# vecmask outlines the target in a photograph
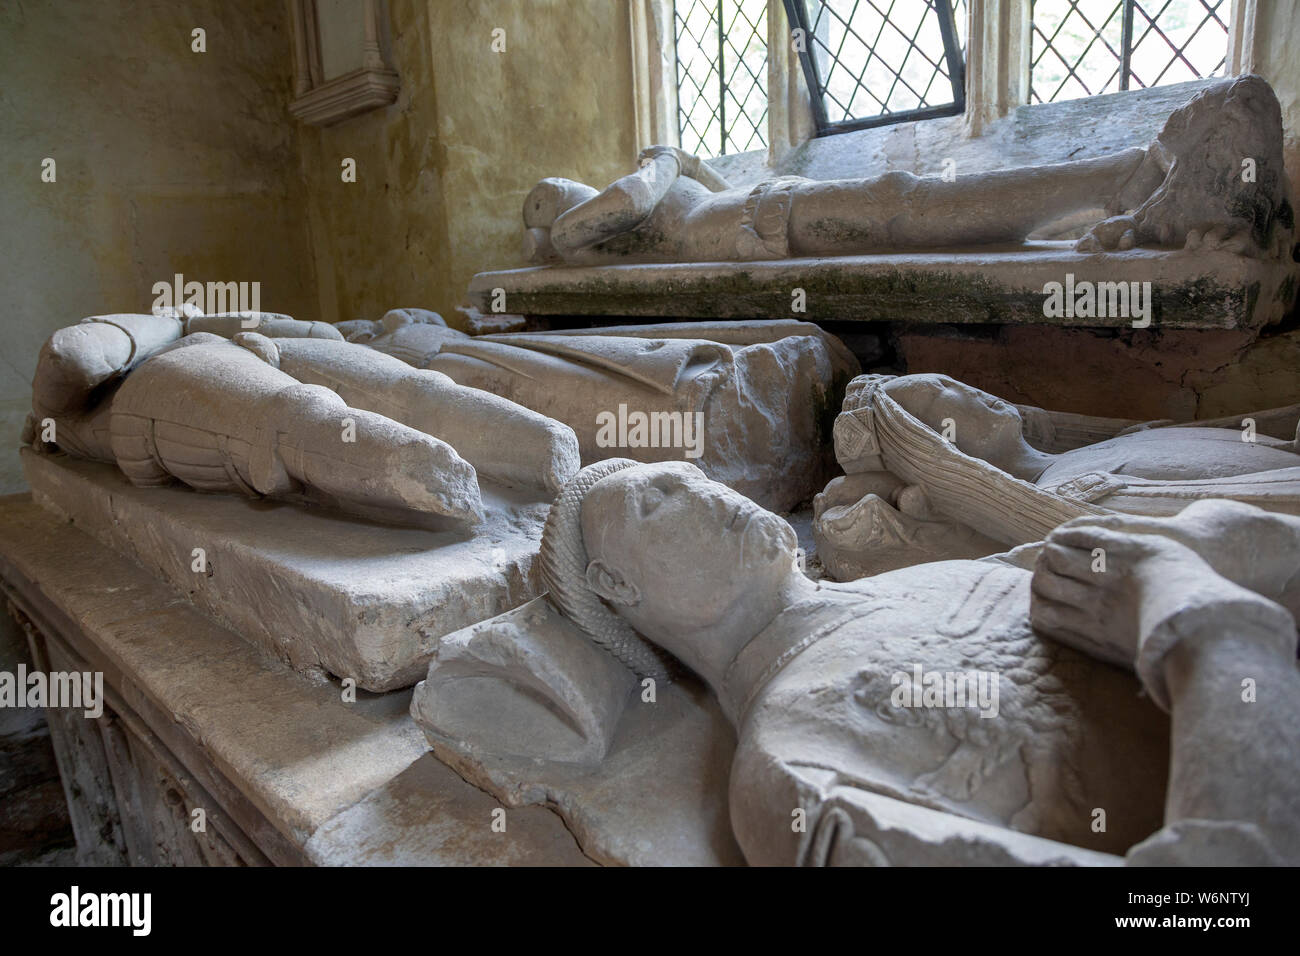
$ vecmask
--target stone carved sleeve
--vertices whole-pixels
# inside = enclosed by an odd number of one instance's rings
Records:
[[[1278,621],[1244,620],[1234,613],[1232,623],[1214,622],[1216,633],[1196,634],[1193,627],[1180,629],[1179,639],[1205,644],[1178,662],[1145,662],[1139,651],[1138,670],[1150,687],[1152,680],[1168,683],[1167,698],[1173,721],[1171,768],[1165,827],[1129,851],[1129,865],[1278,865],[1300,859],[1300,826],[1291,807],[1297,778],[1294,748],[1283,744],[1300,720],[1300,672],[1295,665],[1295,623],[1281,607],[1261,608],[1261,615],[1273,614]],[[1258,696],[1249,699],[1242,686],[1245,680],[1258,681]],[[1143,640],[1143,651],[1158,640]]]
[[[581,633],[542,596],[513,611],[443,637],[426,679],[415,688],[410,711],[440,755],[457,766],[473,767],[476,761],[458,759],[472,755],[546,760],[594,766],[602,762],[636,682],[633,673]]]
[[[447,442],[482,475],[508,485],[543,489],[555,494],[579,468],[578,438],[567,425],[482,389],[459,385],[441,372],[414,368],[397,358],[367,347],[343,342],[306,339],[280,340],[278,351],[280,368],[301,382],[333,388],[349,405],[384,415]]]

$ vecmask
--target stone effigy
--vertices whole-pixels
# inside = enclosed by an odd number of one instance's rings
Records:
[[[901,169],[862,179],[810,180],[771,170],[763,181],[729,185],[705,162],[674,147],[654,146],[641,154],[638,169],[601,190],[558,177],[541,181],[525,199],[523,252],[532,267],[479,273],[468,293],[474,307],[529,315],[751,318],[788,318],[797,295],[802,319],[904,323],[1008,324],[1258,330],[1282,318],[1295,302],[1298,268],[1290,253],[1295,241],[1294,207],[1283,162],[1283,132],[1278,98],[1260,76],[1238,76],[1206,84],[1183,100],[1164,99],[1169,118],[1148,143],[1115,135],[1089,159],[1005,168],[953,168],[923,177]],[[1078,305],[1063,292],[1078,288],[1114,291]]]
[[[344,339],[355,344],[364,344],[373,339],[410,324],[430,324],[446,328],[446,322],[436,313],[428,310],[404,308],[390,310],[379,320],[356,319],[335,323],[333,327]]]
[[[525,253],[534,263],[705,262],[864,254],[1019,242],[1055,221],[1101,207],[1109,214],[1078,241],[1081,251],[1122,250],[1151,245],[1205,249],[1226,248],[1243,255],[1278,258],[1288,251],[1295,224],[1283,170],[1281,112],[1273,90],[1258,76],[1229,79],[1199,93],[1173,114],[1153,143],[1098,159],[980,173],[948,180],[895,172],[864,180],[818,181],[788,177],[736,189],[697,158],[674,147],[654,146],[641,153],[639,168],[601,191],[563,178],[542,180],[525,201]],[[1254,178],[1242,177],[1242,156],[1256,162]]]
[[[427,513],[473,524],[482,519],[476,468],[503,484],[556,490],[578,465],[576,440],[565,426],[498,397],[460,386],[436,372],[422,371],[361,346],[345,343],[334,329],[281,317],[116,315],[95,318],[56,332],[42,350],[33,386],[33,417],[53,424],[57,445],[86,459],[116,462],[136,485],[158,485],[178,479],[196,489],[275,497],[303,494],[395,519]],[[183,326],[232,332],[233,341],[204,330],[179,336]],[[252,325],[284,337],[236,330]]]
[[[789,511],[815,493],[830,475],[828,402],[831,408],[859,365],[839,340],[809,323],[785,321],[656,324],[550,332],[470,336],[435,322],[402,323],[365,344],[419,368],[442,372],[460,384],[502,396],[573,428],[584,464],[617,455],[643,461],[692,460],[708,474],[777,511]]]
[[[944,375],[924,374],[898,377],[863,376],[851,383],[834,430],[836,454],[847,475],[833,480],[814,502],[814,535],[824,566],[841,581],[935,559],[982,556],[1040,539],[1071,518],[1115,512],[1159,515],[1172,514],[1199,498],[1228,498],[1287,513],[1300,514],[1300,450],[1296,440],[1300,406],[1266,411],[1236,419],[1179,425],[1093,418],[1014,406]]]
[[[1290,811],[1300,779],[1286,736],[1300,716],[1300,675],[1295,666],[1300,520],[1228,501],[1200,501],[1173,518],[1112,515],[1077,519],[1050,534],[1032,573],[1008,559],[949,561],[895,571],[848,584],[812,583],[794,566],[794,532],[784,521],[683,463],[646,465],[612,459],[582,470],[554,505],[543,542],[542,564],[551,600],[585,637],[638,677],[661,680],[682,664],[708,684],[739,736],[729,784],[731,827],[749,863],[813,865],[935,863],[1221,864],[1300,861],[1300,832]],[[554,715],[576,691],[524,661],[499,650],[478,657],[480,702],[549,693]],[[467,721],[457,727],[473,760],[488,761],[520,710],[480,708],[481,737]],[[440,660],[435,659],[411,706],[433,742],[447,745],[438,700]],[[535,766],[549,758],[545,736],[532,738]],[[562,640],[549,653],[570,656]]]
[[[579,466],[577,439],[565,425],[503,399],[344,340],[331,326],[264,314],[201,316],[191,313],[101,316],[55,332],[42,351],[35,376],[24,469],[36,500],[150,568],[227,625],[308,673],[328,672],[373,692],[408,686],[419,677],[441,635],[523,604],[536,594],[532,568],[548,502]],[[185,331],[196,324],[234,336]]]

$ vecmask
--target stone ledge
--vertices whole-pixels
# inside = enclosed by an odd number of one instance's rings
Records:
[[[76,652],[76,668],[102,671],[110,701],[128,702],[137,717],[214,801],[211,812],[226,817],[275,863],[468,865],[514,863],[588,864],[557,814],[542,808],[507,809],[509,838],[491,831],[491,811],[498,803],[436,761],[408,713],[409,692],[358,696],[354,703],[342,701],[337,684],[319,684],[291,671],[178,597],[169,585],[23,496],[0,497],[0,586],[51,640]]]
[[[1151,328],[1257,329],[1279,320],[1296,296],[1298,266],[1293,262],[1250,259],[1223,252],[1195,253],[1141,249],[1122,253],[1079,253],[1070,242],[1041,242],[993,250],[798,259],[735,263],[687,263],[541,267],[480,273],[470,282],[469,295],[473,306],[490,313],[496,288],[504,290],[507,311],[527,315],[628,316],[678,318],[756,318],[974,324],[1036,324],[1069,327],[1132,327],[1130,318],[1048,318],[1043,315],[1044,285],[1074,275],[1076,282],[1152,282]],[[807,312],[792,313],[792,291],[805,289]]]
[[[22,450],[24,470],[36,501],[112,548],[132,558],[219,621],[304,672],[354,678],[361,689],[378,692],[409,686],[423,677],[440,636],[511,609],[537,595],[532,566],[548,506],[507,489],[483,488],[487,520],[475,536],[380,525],[320,509],[233,496],[200,494],[184,487],[136,488],[114,466]],[[204,548],[207,573],[192,571],[193,548]]]

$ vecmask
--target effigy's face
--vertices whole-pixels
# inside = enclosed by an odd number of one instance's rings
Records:
[[[604,479],[593,488],[583,508],[583,530],[590,557],[633,585],[637,598],[637,617],[648,614],[670,629],[706,626],[745,604],[746,595],[777,589],[793,571],[798,538],[787,522],[737,492],[705,477],[696,467],[687,463],[664,463],[629,469]]]
[[[948,435],[957,446],[969,454],[983,449],[993,453],[997,450],[1014,448],[1022,439],[1022,416],[1014,406],[987,393],[947,377],[938,375],[922,377],[898,393],[910,412],[935,431]]]
[[[1013,405],[982,391],[963,386],[961,390],[972,393],[968,400],[979,406],[982,427],[987,429],[990,438],[996,442],[1017,442],[1022,436],[1023,423],[1020,413]]]

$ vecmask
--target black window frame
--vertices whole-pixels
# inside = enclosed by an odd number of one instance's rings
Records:
[[[927,0],[938,17],[948,75],[952,87],[953,101],[949,103],[849,120],[831,121],[827,115],[825,99],[826,91],[812,49],[812,27],[806,0],[783,0],[790,27],[803,30],[805,41],[798,53],[811,97],[817,137],[914,121],[962,114],[966,111],[965,62],[957,31],[953,0]]]

